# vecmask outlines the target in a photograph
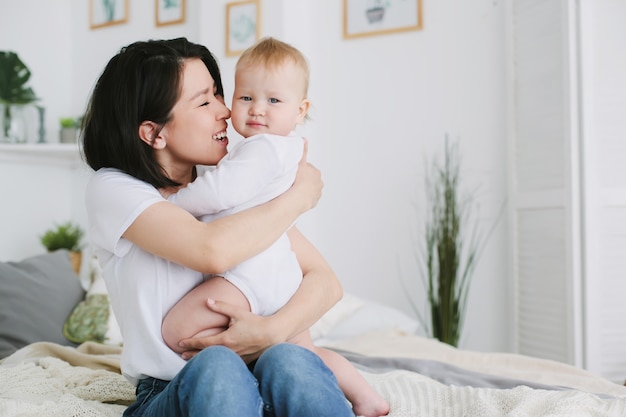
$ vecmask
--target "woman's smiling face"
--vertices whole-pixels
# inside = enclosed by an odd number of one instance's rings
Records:
[[[191,59],[185,62],[182,76],[181,91],[180,97],[172,110],[172,118],[163,128],[159,134],[165,141],[165,148],[158,154],[159,162],[175,181],[176,172],[181,173],[196,165],[215,165],[226,155],[228,142],[226,132],[228,125],[227,120],[230,116],[230,110],[226,107],[223,97],[216,94],[215,82],[203,62],[199,59]]]

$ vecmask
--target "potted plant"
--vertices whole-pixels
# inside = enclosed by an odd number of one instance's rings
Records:
[[[422,257],[423,281],[426,288],[430,322],[429,327],[420,313],[414,300],[410,300],[413,308],[427,329],[430,328],[433,337],[452,346],[458,346],[463,325],[472,275],[481,253],[487,241],[504,209],[504,204],[489,233],[481,232],[476,214],[477,205],[474,194],[462,193],[460,172],[461,160],[457,146],[450,145],[446,137],[443,164],[435,159],[426,178],[427,200],[429,204],[429,212],[426,216],[424,241],[425,249]]]
[[[63,117],[59,119],[60,125],[60,143],[72,143],[76,142],[78,129],[80,127],[80,123],[78,118],[68,117]]]
[[[0,51],[0,102],[3,108],[2,136],[7,139],[17,142],[25,140],[25,137],[17,137],[16,131],[25,130],[15,128],[14,112],[23,106],[38,100],[32,88],[26,86],[30,78],[31,73],[27,66],[23,63],[16,53],[9,51]]]
[[[69,251],[73,266],[77,274],[80,272],[80,267],[82,259],[82,250],[81,241],[84,235],[84,231],[78,224],[71,222],[67,222],[62,224],[58,224],[48,230],[40,237],[42,245],[50,252],[61,249],[65,249]]]

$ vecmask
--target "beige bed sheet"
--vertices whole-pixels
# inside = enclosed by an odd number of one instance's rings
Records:
[[[329,343],[328,346],[365,355],[372,356],[426,359],[439,361],[458,366],[471,371],[523,380],[543,384],[569,387],[588,392],[626,397],[626,387],[612,382],[582,369],[555,361],[536,358],[523,355],[507,353],[487,353],[458,349],[434,339],[409,335],[396,331],[368,333],[344,342]]]

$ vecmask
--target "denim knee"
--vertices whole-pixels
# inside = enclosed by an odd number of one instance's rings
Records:
[[[231,416],[261,416],[263,403],[259,391],[258,382],[242,359],[234,352],[224,346],[215,346],[204,349],[194,356],[167,386],[160,395],[153,400],[146,414],[161,416],[196,416],[217,415],[226,417]]]
[[[279,372],[282,377],[293,377],[299,380],[310,373],[317,375],[321,372],[334,379],[334,374],[328,369],[320,358],[316,354],[305,348],[293,344],[285,343],[281,343],[273,346],[266,350],[258,360],[255,366],[255,375],[257,370],[262,373],[265,372]]]
[[[291,344],[286,343],[276,345],[266,350],[257,361],[253,371],[260,384],[261,395],[264,401],[265,415],[279,417],[296,415],[300,417],[333,417],[354,416],[351,409],[332,372],[316,354],[305,348]]]
[[[237,368],[245,365],[242,359],[234,352],[227,347],[219,345],[204,349],[193,357],[184,368],[200,368],[204,370],[209,369],[219,375],[223,372],[226,373],[232,373],[233,367]]]

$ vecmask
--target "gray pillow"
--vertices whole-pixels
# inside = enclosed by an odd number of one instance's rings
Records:
[[[84,293],[79,278],[74,271],[67,249],[32,257],[19,262],[0,262],[0,358],[4,358],[27,344],[39,341],[53,342],[64,345],[75,345],[63,336],[63,324],[76,305],[83,299]]]

